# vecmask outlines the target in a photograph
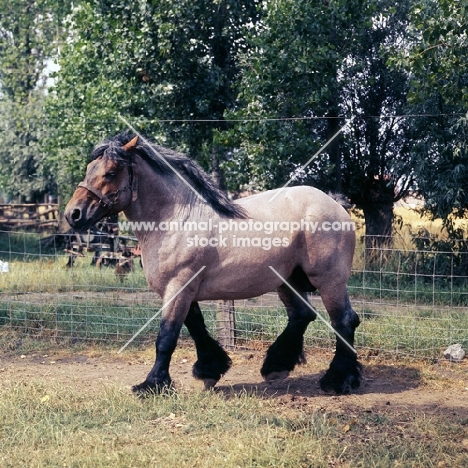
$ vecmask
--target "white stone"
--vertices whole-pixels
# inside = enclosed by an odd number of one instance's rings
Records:
[[[462,348],[462,344],[454,344],[450,346],[444,351],[444,357],[449,360],[455,362],[460,362],[465,356],[465,352]]]

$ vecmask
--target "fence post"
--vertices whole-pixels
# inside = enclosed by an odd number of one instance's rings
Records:
[[[226,300],[217,302],[216,317],[216,332],[217,338],[220,344],[227,349],[231,349],[235,347],[235,309],[233,300]]]

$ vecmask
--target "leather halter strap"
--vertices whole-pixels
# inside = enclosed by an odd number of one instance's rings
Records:
[[[84,188],[94,195],[99,200],[100,204],[104,207],[111,207],[118,202],[118,195],[122,191],[118,190],[110,194],[114,199],[109,198],[109,196],[105,195],[100,191],[89,185],[84,181],[83,181],[78,184],[78,187]]]
[[[129,184],[122,189],[119,189],[106,195],[99,190],[91,186],[85,181],[80,182],[77,186],[83,188],[87,190],[91,193],[98,199],[100,204],[104,207],[111,209],[114,205],[118,203],[120,194],[128,190],[132,190],[132,196],[131,200],[129,204],[133,202],[137,199],[137,182],[136,178],[135,169],[129,164],[129,177],[130,179]]]

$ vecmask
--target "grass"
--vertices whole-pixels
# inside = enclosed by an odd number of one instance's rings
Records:
[[[468,420],[458,417],[429,417],[423,413],[409,410],[398,412],[372,412],[360,410],[349,413],[324,411],[310,403],[294,406],[282,404],[281,400],[245,392],[226,396],[213,392],[180,393],[139,401],[114,385],[104,385],[99,393],[91,396],[78,392],[74,388],[28,381],[0,386],[0,463],[2,467],[32,466],[37,467],[138,467],[142,466],[169,467],[292,467],[403,467],[464,466],[468,465],[468,454],[464,446],[456,442],[458,431],[466,431]]]
[[[122,346],[156,313],[157,307],[149,308],[147,303],[128,303],[103,299],[96,301],[93,297],[89,300],[64,297],[57,302],[47,297],[42,303],[0,302],[0,323],[31,337],[59,340],[92,341]],[[377,350],[382,353],[418,356],[422,358],[437,357],[450,343],[461,343],[465,348],[468,344],[468,318],[465,311],[410,308],[371,304],[361,311],[356,307],[361,317],[361,324],[356,333],[356,346],[362,349]],[[271,344],[286,326],[286,314],[282,308],[255,309],[240,306],[236,311],[237,341],[248,346],[256,347],[255,343]],[[331,349],[334,345],[334,335],[321,320],[317,320],[309,326],[305,336],[305,346]],[[216,334],[216,306],[207,304],[203,306],[205,321],[210,332]],[[135,341],[135,345],[148,340],[153,340],[159,323],[159,317]],[[319,313],[326,318],[324,307],[318,306]],[[189,336],[184,327],[181,336]]]
[[[88,292],[111,292],[117,289],[130,292],[148,290],[147,284],[141,268],[137,267],[135,273],[127,276],[122,284],[116,276],[113,269],[105,267],[100,269],[91,265],[91,257],[78,258],[73,268],[66,268],[67,256],[41,256],[33,260],[29,257],[27,261],[11,261],[9,267],[10,273],[0,275],[0,292],[9,293],[31,293]]]
[[[468,290],[466,286],[460,285],[454,285],[447,276],[438,278],[412,275],[403,273],[380,271],[355,271],[350,278],[348,285],[350,295],[357,299],[368,299],[391,302],[406,305],[411,304],[425,306],[429,305],[451,307],[468,307]]]
[[[468,306],[468,276],[464,265],[468,263],[468,253],[440,252],[432,250],[416,251],[414,246],[403,245],[397,237],[394,246],[373,251],[372,258],[364,249],[363,242],[358,242],[355,254],[352,274],[348,283],[351,295],[358,297],[374,299],[384,299],[398,303],[415,304],[429,304],[451,306]]]

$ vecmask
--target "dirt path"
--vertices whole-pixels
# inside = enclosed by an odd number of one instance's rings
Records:
[[[217,389],[227,394],[246,391],[264,394],[266,398],[275,399],[280,405],[303,406],[336,412],[365,411],[422,411],[429,415],[448,417],[455,416],[468,419],[468,360],[457,364],[441,360],[434,364],[370,359],[364,362],[363,386],[353,395],[338,396],[322,392],[317,382],[331,361],[331,353],[308,351],[308,364],[297,368],[288,379],[267,383],[262,380],[259,371],[264,354],[257,351],[232,351],[233,368],[218,383]],[[47,353],[42,352],[19,356],[11,354],[0,356],[0,386],[7,387],[23,381],[38,382],[46,386],[63,386],[73,388],[76,392],[91,395],[107,385],[118,385],[130,393],[130,386],[142,381],[151,367],[153,359],[153,350],[139,352],[132,351],[121,357],[114,352],[90,350],[76,354],[63,350],[54,350]],[[177,388],[183,392],[202,388],[202,384],[192,378],[191,367],[195,359],[195,350],[189,347],[181,347],[174,355],[171,368],[171,374]]]

